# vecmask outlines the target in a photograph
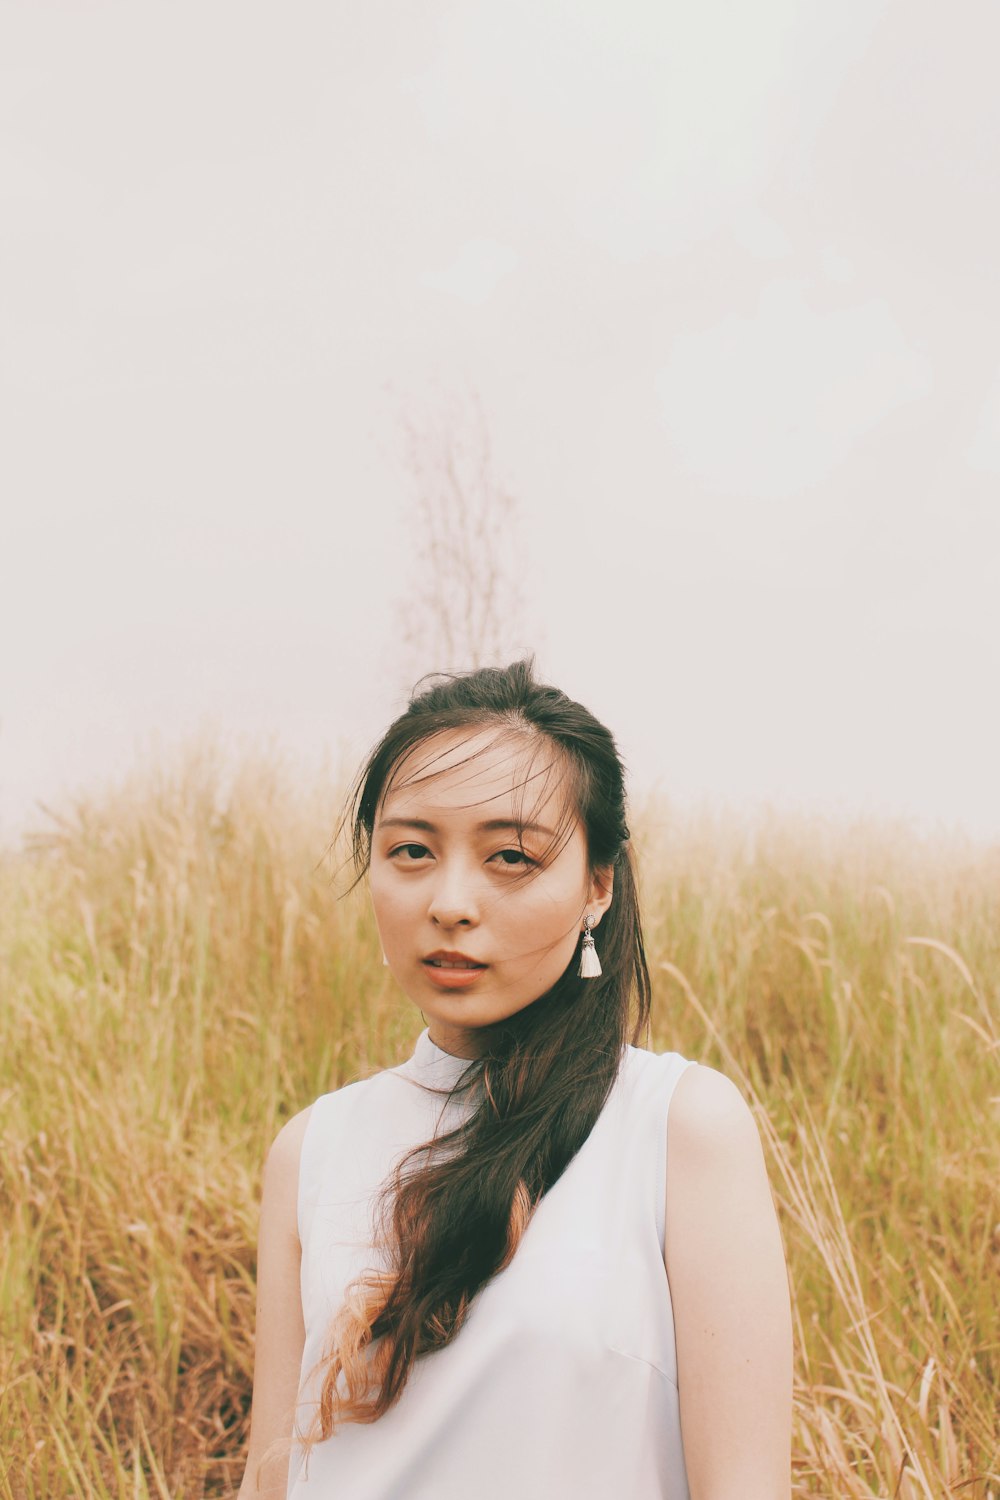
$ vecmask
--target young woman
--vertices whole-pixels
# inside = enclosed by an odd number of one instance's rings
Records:
[[[785,1260],[757,1127],[739,1089],[713,1068],[636,1045],[648,1028],[649,992],[620,761],[612,736],[585,708],[533,678],[531,661],[442,678],[414,697],[367,760],[349,806],[357,874],[366,874],[386,963],[427,1023],[408,1062],[325,1095],[284,1125],[267,1156],[260,1223],[255,1383],[248,1461],[240,1495],[325,1500],[715,1500],[786,1500],[790,1495],[792,1328]]]

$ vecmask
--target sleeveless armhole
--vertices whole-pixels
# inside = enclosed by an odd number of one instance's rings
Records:
[[[690,1068],[698,1065],[696,1060],[684,1058],[675,1052],[657,1055],[665,1078],[661,1077],[658,1098],[659,1127],[657,1133],[656,1225],[659,1241],[665,1264],[666,1206],[668,1187],[668,1142],[670,1105],[678,1082],[683,1074]]]
[[[319,1194],[323,1154],[323,1142],[326,1135],[326,1117],[332,1095],[327,1093],[314,1101],[301,1143],[300,1154],[297,1199],[297,1228],[301,1249],[305,1251]]]

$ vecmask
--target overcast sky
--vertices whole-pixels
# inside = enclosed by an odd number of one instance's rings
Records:
[[[510,627],[513,644],[538,648],[541,671],[604,717],[624,748],[637,790],[656,783],[680,801],[878,810],[1000,837],[1000,201],[999,11],[994,1],[758,0],[753,5],[576,0],[252,4],[248,2],[0,6],[0,483],[0,837],[37,820],[36,804],[119,774],[157,738],[171,745],[210,722],[224,735],[274,739],[306,759],[342,742],[362,749],[404,702],[392,631],[400,601],[416,612],[435,589],[408,530],[416,492],[399,443],[402,418],[433,422],[460,391],[479,391],[497,467],[518,500],[527,605]]]

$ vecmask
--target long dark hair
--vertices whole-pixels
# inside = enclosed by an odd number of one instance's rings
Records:
[[[601,976],[584,980],[577,973],[579,950],[551,990],[487,1032],[483,1052],[464,1072],[454,1091],[470,1090],[472,1107],[457,1130],[409,1152],[383,1188],[380,1219],[389,1270],[367,1274],[352,1285],[329,1334],[316,1419],[308,1444],[327,1437],[343,1421],[373,1422],[398,1400],[416,1357],[444,1346],[456,1336],[478,1291],[512,1259],[535,1207],[586,1141],[611,1091],[627,1042],[637,1043],[648,1028],[650,992],[626,813],[623,765],[611,733],[585,708],[555,688],[535,681],[533,656],[504,668],[440,675],[415,695],[368,757],[351,790],[340,826],[351,831],[355,884],[368,870],[377,811],[410,752],[431,736],[449,730],[491,728],[552,753],[544,774],[544,796],[549,794],[553,769],[566,792],[559,838],[579,820],[585,833],[590,871],[613,866],[613,899],[599,927]]]

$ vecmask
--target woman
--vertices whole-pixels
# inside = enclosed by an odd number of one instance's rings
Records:
[[[256,1362],[249,1458],[240,1494],[335,1500],[606,1500],[785,1500],[790,1494],[792,1336],[786,1267],[757,1128],[738,1088],[712,1068],[635,1045],[648,1025],[649,992],[620,762],[612,736],[585,708],[532,678],[533,661],[438,679],[393,723],[361,772],[349,809],[358,877],[366,873],[386,963],[427,1023],[408,1062],[325,1095],[284,1125],[266,1159],[259,1242]]]

